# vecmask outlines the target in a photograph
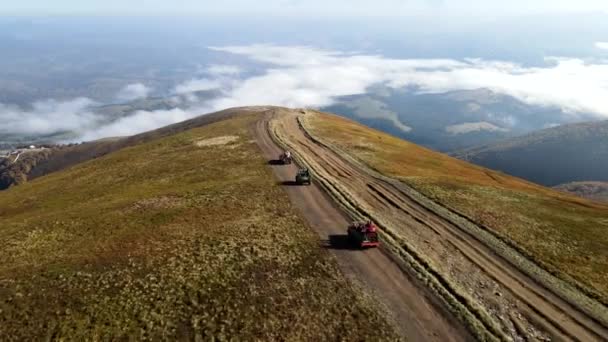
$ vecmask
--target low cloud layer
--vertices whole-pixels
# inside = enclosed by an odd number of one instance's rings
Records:
[[[148,96],[152,89],[148,87],[141,83],[130,84],[123,87],[117,95],[117,99],[121,101],[130,101],[138,99],[145,98]]]
[[[227,107],[240,105],[271,104],[291,106],[323,106],[331,104],[340,96],[366,93],[367,88],[375,84],[382,84],[394,88],[410,87],[419,92],[436,93],[462,89],[469,90],[483,88],[512,96],[528,104],[546,106],[554,106],[570,112],[588,112],[608,117],[608,63],[604,62],[591,62],[574,58],[547,58],[544,67],[526,67],[515,63],[500,61],[489,61],[478,59],[457,60],[445,59],[393,59],[375,55],[350,54],[307,47],[290,47],[267,45],[212,47],[213,50],[246,56],[252,60],[272,65],[265,74],[244,80],[229,92],[229,96],[215,102],[218,107]]]
[[[185,94],[200,91],[205,91],[209,90],[218,89],[222,86],[220,82],[216,80],[205,78],[201,79],[193,79],[183,83],[175,87],[174,92],[177,94]]]
[[[206,73],[217,76],[220,75],[229,75],[233,76],[238,74],[241,73],[241,68],[237,66],[233,65],[221,65],[215,64],[206,68]]]
[[[84,140],[112,136],[130,135],[187,119],[208,112],[236,106],[257,105],[274,105],[294,107],[323,107],[341,101],[341,97],[366,93],[370,87],[380,85],[391,88],[407,88],[414,92],[429,93],[486,88],[494,92],[510,95],[528,104],[555,107],[571,113],[584,112],[608,118],[608,61],[588,60],[572,58],[547,58],[544,66],[528,67],[509,62],[474,59],[459,60],[447,59],[397,59],[374,55],[347,53],[302,46],[249,45],[243,46],[210,47],[213,51],[242,56],[257,63],[254,76],[246,76],[244,67],[232,65],[210,65],[203,69],[204,77],[191,79],[175,87],[172,92],[188,99],[192,92],[217,89],[217,98],[200,100],[195,95],[190,102],[181,103],[181,109],[150,111],[137,111],[116,122],[99,126],[100,118],[90,111],[92,102],[84,98],[65,102],[47,101],[35,103],[32,109],[26,110],[0,104],[1,133],[48,134],[63,130],[79,132]],[[142,84],[133,84],[125,87],[117,96],[126,100],[146,97],[151,90]],[[499,130],[497,125],[483,123],[466,123],[449,129],[456,134],[476,130]],[[377,107],[378,113],[358,113],[362,115],[382,115],[403,131],[413,129],[399,120],[396,114]],[[368,103],[369,111],[376,107]],[[603,43],[597,43],[598,48],[603,48]]]
[[[490,132],[507,132],[509,129],[502,128],[488,122],[468,122],[470,123],[465,123],[447,126],[445,130],[449,133],[456,135],[457,134],[465,134],[475,132],[487,131]]]
[[[387,109],[385,104],[376,100],[368,98],[361,98],[350,101],[345,101],[344,105],[353,109],[356,116],[363,119],[383,119],[389,121],[397,128],[404,132],[409,132],[413,129],[401,122],[396,113]]]
[[[142,111],[138,111],[126,117],[120,119],[114,122],[95,129],[84,130],[80,139],[86,141],[94,140],[107,137],[112,137],[127,136],[151,130],[189,119],[195,115],[195,113],[203,114],[205,109],[201,108],[200,111],[175,108],[170,110]]]
[[[78,98],[70,101],[61,101],[49,100],[36,102],[30,108],[26,109],[10,105],[0,104],[0,134],[7,135],[47,135],[66,131],[80,132],[94,128],[97,124],[100,118],[95,115],[90,109],[95,103],[89,99],[83,98]]]
[[[595,45],[596,48],[604,50],[608,50],[608,42],[596,42]]]

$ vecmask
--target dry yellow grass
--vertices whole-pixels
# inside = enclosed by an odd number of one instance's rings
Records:
[[[280,340],[393,339],[395,335],[380,315],[368,305],[368,301],[348,284],[327,252],[319,247],[318,238],[295,213],[282,189],[278,186],[247,129],[255,117],[248,115],[134,146],[41,178],[0,193],[0,304],[0,334],[2,340],[143,340],[193,340],[197,339]],[[196,142],[228,136],[238,137],[228,145],[197,146]]]
[[[576,285],[604,303],[608,303],[608,211],[608,205],[586,200],[566,194],[497,172],[472,165],[333,115],[312,114],[307,119],[315,135],[344,150],[366,164],[384,174],[401,180],[430,198],[458,212],[487,227],[552,273]]]

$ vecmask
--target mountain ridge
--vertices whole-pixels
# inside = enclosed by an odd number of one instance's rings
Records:
[[[47,149],[39,153],[30,153],[17,163],[12,163],[7,159],[0,162],[0,190],[4,189],[47,174],[61,170],[88,160],[100,157],[123,148],[180,132],[186,130],[227,119],[244,111],[256,111],[267,107],[237,107],[203,115],[178,123],[147,132],[126,137],[108,138],[78,144],[60,145]]]
[[[319,245],[319,237],[302,218],[273,174],[250,129],[260,117],[252,110],[234,109],[226,112],[164,128],[156,132],[136,138],[140,142],[68,166],[0,192],[0,285],[0,336],[18,340],[43,340],[49,338],[72,340],[166,340],[200,340],[234,336],[246,340],[293,340],[372,339],[395,340],[399,338],[383,312],[366,292],[352,285],[328,250]]]
[[[101,156],[83,152],[66,164],[0,193],[0,243],[8,247],[0,253],[0,290],[19,305],[0,308],[5,330],[32,339],[50,330],[59,336],[84,336],[106,325],[103,335],[117,337],[157,336],[174,324],[182,325],[188,334],[216,334],[222,328],[230,335],[251,336],[260,333],[250,319],[277,324],[281,336],[308,336],[316,340],[337,334],[339,326],[350,325],[353,317],[371,317],[363,322],[381,328],[383,338],[391,339],[391,326],[401,335],[417,341],[427,336],[442,336],[441,340],[469,340],[473,337],[505,340],[522,335],[538,338],[563,337],[572,332],[581,336],[608,336],[605,306],[608,301],[608,289],[602,279],[608,266],[600,256],[605,250],[608,206],[547,188],[450,157],[334,115],[311,110],[268,106],[230,109],[131,137],[97,143],[133,142]],[[384,250],[355,251],[344,241],[344,230],[350,221],[368,218],[378,222]],[[293,174],[302,166],[310,168],[314,183],[309,187],[293,186]],[[343,274],[362,285],[350,288],[323,255],[333,253]],[[373,300],[403,322],[385,326]],[[280,165],[273,160],[286,148],[292,151],[297,165]],[[261,290],[255,280],[271,279],[268,291],[287,294],[287,302]],[[202,312],[208,312],[211,326],[180,319]],[[260,309],[269,315],[256,316],[245,308]],[[296,325],[288,312],[295,306],[298,311]],[[161,314],[143,317],[140,308]],[[26,330],[12,322],[31,322]],[[349,333],[371,337],[351,327]],[[381,333],[363,324],[366,333]],[[520,311],[527,307],[538,307],[536,312]],[[206,279],[217,279],[215,286],[205,283]],[[216,325],[224,315],[231,321]],[[334,323],[321,328],[323,319]],[[272,302],[258,301],[260,294]],[[250,328],[236,331],[240,323]],[[110,284],[107,291],[97,284]],[[229,302],[229,308],[214,305]],[[45,329],[42,320],[53,325]],[[290,210],[290,202],[300,213]],[[50,313],[48,307],[61,308]]]
[[[608,202],[608,182],[586,181],[581,181],[577,182],[574,182],[562,184],[552,187],[555,189],[571,193],[581,197],[586,198],[597,201]]]
[[[499,142],[466,149],[451,153],[452,156],[483,166],[494,169],[547,186],[553,186],[564,183],[580,181],[608,181],[608,151],[608,120],[600,121],[569,124],[545,129],[522,136],[508,139]]]

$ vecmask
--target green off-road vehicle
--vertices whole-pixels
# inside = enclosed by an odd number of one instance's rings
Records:
[[[309,170],[306,168],[302,168],[297,173],[295,178],[296,184],[301,185],[305,185],[303,184],[310,185],[311,183],[311,176]]]

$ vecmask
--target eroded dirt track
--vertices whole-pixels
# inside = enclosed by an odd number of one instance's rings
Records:
[[[353,282],[360,285],[387,310],[397,330],[405,339],[415,341],[462,341],[471,339],[469,333],[447,314],[435,298],[413,280],[381,249],[359,250],[351,250],[344,241],[346,230],[349,220],[334,204],[331,199],[314,183],[310,186],[302,186],[286,185],[285,188],[291,200],[313,228],[320,236],[322,243],[335,255],[341,269]],[[276,160],[282,151],[273,141],[269,135],[267,127],[269,115],[259,121],[254,129],[258,144],[269,161]],[[284,184],[291,184],[297,170],[296,165],[271,165],[278,180]]]
[[[495,334],[497,338],[520,340],[544,338],[587,341],[608,340],[608,329],[578,308],[549,291],[495,253],[475,237],[434,213],[411,198],[396,184],[377,177],[360,166],[349,162],[331,150],[317,143],[307,135],[298,124],[296,112],[285,111],[272,116],[274,130],[298,157],[305,159],[315,174],[332,184],[340,191],[376,217],[381,217],[384,225],[388,226],[423,253],[442,275],[481,306],[487,316],[497,323],[502,334]],[[333,249],[347,275],[352,274],[370,288],[376,289],[394,316],[410,339],[417,340],[435,339],[443,341],[467,338],[442,311],[427,292],[401,270],[386,254],[379,250],[356,251]],[[321,236],[331,240],[332,235],[343,234],[348,221],[341,212],[332,205],[332,201],[316,186],[303,188],[287,187],[290,197]],[[270,138],[267,131],[268,116],[256,126],[256,133],[262,149],[269,158],[277,158],[280,151]],[[296,167],[277,166],[273,169],[281,180],[292,180]]]

